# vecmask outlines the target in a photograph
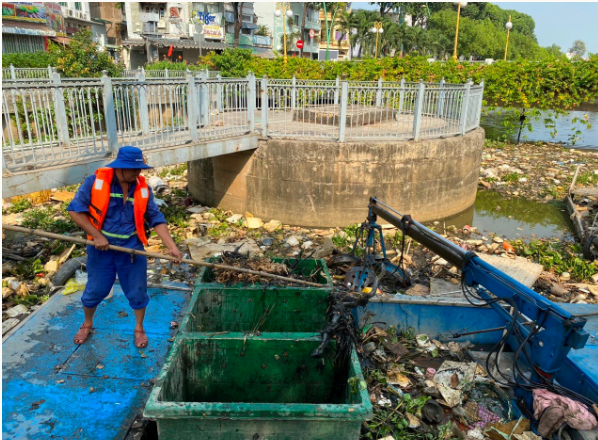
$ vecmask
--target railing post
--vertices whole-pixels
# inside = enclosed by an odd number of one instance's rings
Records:
[[[68,126],[68,122],[64,100],[63,90],[60,86],[61,82],[61,77],[54,67],[51,77],[51,82],[57,86],[52,88],[52,94],[54,103],[56,122],[58,137],[61,143],[69,146],[70,140]]]
[[[413,130],[413,136],[415,141],[419,140],[421,124],[422,113],[425,96],[425,84],[420,80],[414,111]]]
[[[165,71],[164,76],[165,78],[169,78],[169,73],[168,68],[165,68],[164,73]]]
[[[48,74],[49,76],[47,77],[51,79],[52,77],[52,68],[51,66],[47,66]]]
[[[481,115],[481,111],[483,104],[484,80],[482,80],[479,85],[481,89],[479,97],[479,104],[477,108],[476,124],[476,128],[478,128],[480,124]]]
[[[198,96],[195,83],[195,77],[191,72],[187,71],[186,77],[187,81],[187,104],[188,122],[188,126],[190,133],[192,142],[197,143],[199,139],[198,129],[197,124],[198,126],[199,109]]]
[[[209,88],[207,75],[207,71],[203,70],[200,73],[200,109],[201,122],[204,127],[207,127],[209,124],[209,104],[210,106]]]
[[[400,84],[399,103],[398,114],[401,114],[403,109],[404,102],[405,86],[405,81],[404,76],[401,80]]]
[[[248,82],[247,99],[247,108],[249,131],[252,132],[255,130],[255,120],[256,98],[256,80],[254,75],[252,72],[248,72],[247,78]]]
[[[378,81],[378,87],[376,93],[376,106],[379,107],[382,105],[382,85],[383,81],[381,76]]]
[[[261,96],[262,116],[262,137],[267,137],[268,131],[268,111],[269,107],[267,86],[268,84],[268,79],[265,74],[261,80],[262,98]]]
[[[334,95],[334,105],[338,105],[339,101],[340,82],[340,78],[337,74],[336,81],[336,85]]]
[[[217,76],[218,83],[216,84],[217,104],[217,111],[222,112],[224,108],[224,100],[222,82],[221,84],[222,77],[220,73],[218,73]]]
[[[464,91],[460,119],[460,132],[463,136],[466,131],[467,116],[469,105],[470,93],[471,83],[469,78],[465,84]]]
[[[339,130],[339,142],[345,142],[345,135],[347,118],[348,100],[348,82],[343,80],[341,87],[340,111]]]
[[[296,77],[297,76],[293,75],[292,80],[292,87],[291,94],[292,92],[291,99],[291,110],[294,111],[296,106]]]
[[[103,94],[104,118],[109,148],[116,154],[119,148],[115,109],[113,92],[111,79],[105,69],[102,73]]]
[[[150,130],[149,119],[149,110],[147,96],[147,84],[145,84],[145,71],[141,70],[138,74],[138,82],[140,83],[138,88],[139,114],[141,126],[142,133],[145,135],[149,134]]]
[[[12,80],[16,80],[16,73],[15,68],[13,64],[10,64],[10,68],[11,78]]]
[[[445,86],[445,82],[444,78],[442,78],[439,84],[438,101],[437,111],[437,115],[440,119],[441,118],[443,114],[444,101],[445,97],[445,91],[443,90]]]

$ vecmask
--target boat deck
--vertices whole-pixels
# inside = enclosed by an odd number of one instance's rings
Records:
[[[136,417],[141,415],[152,386],[151,380],[158,375],[171,344],[168,340],[177,332],[171,328],[171,321],[179,322],[191,295],[189,291],[165,289],[148,289],[151,301],[146,314],[145,327],[149,340],[147,349],[137,349],[133,343],[134,314],[117,282],[112,298],[103,302],[98,308],[94,322],[95,330],[85,344],[78,346],[73,343],[73,337],[83,320],[80,292],[66,296],[57,294],[2,342],[3,398],[2,424],[3,439],[125,439]]]

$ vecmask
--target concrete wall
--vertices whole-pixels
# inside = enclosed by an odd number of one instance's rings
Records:
[[[261,140],[256,151],[238,153],[189,163],[189,192],[202,204],[221,207],[239,213],[247,211],[265,220],[277,219],[287,224],[319,227],[348,225],[365,221],[369,196],[376,196],[404,214],[411,214],[417,221],[427,221],[447,217],[464,211],[474,203],[484,140],[484,130],[478,129],[462,137],[430,140],[397,142],[340,143],[316,141]]]

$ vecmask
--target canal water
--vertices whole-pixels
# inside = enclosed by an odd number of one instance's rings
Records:
[[[581,132],[580,139],[571,147],[582,149],[598,150],[598,104],[587,105],[588,111],[571,111],[569,115],[558,118],[556,122],[557,135],[552,139],[551,130],[544,125],[544,116],[548,117],[548,112],[543,112],[539,120],[530,119],[533,130],[523,129],[521,137],[521,142],[534,142],[538,141],[553,142],[561,142],[568,145],[570,143],[569,136],[572,132],[572,128],[577,126]],[[481,126],[486,130],[486,139],[497,140],[502,140],[506,130],[504,123],[509,118],[514,128],[507,135],[508,140],[512,142],[516,142],[518,133],[519,122],[517,117],[506,113],[499,109],[482,116],[481,121]],[[587,114],[588,119],[593,128],[589,130],[580,123],[572,124],[571,120],[575,118],[584,119]]]
[[[527,241],[539,238],[557,238],[561,240],[573,241],[574,237],[566,208],[564,203],[558,202],[543,203],[519,197],[508,198],[498,193],[492,191],[478,190],[475,205],[466,211],[456,216],[448,218],[439,223],[447,226],[452,225],[461,228],[467,225],[474,226],[485,235],[493,232],[501,237],[513,240],[520,239]]]

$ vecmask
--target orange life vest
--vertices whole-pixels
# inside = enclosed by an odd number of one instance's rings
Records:
[[[96,172],[96,179],[91,191],[91,200],[89,208],[89,216],[91,224],[97,229],[101,231],[102,226],[105,219],[111,196],[111,185],[114,173],[114,169],[110,168],[99,168]],[[137,184],[134,193],[133,201],[134,207],[134,215],[136,231],[138,236],[144,245],[147,245],[147,238],[145,232],[144,219],[149,199],[149,189],[144,177],[140,175],[137,178]],[[92,237],[88,235],[88,239],[92,241]]]

